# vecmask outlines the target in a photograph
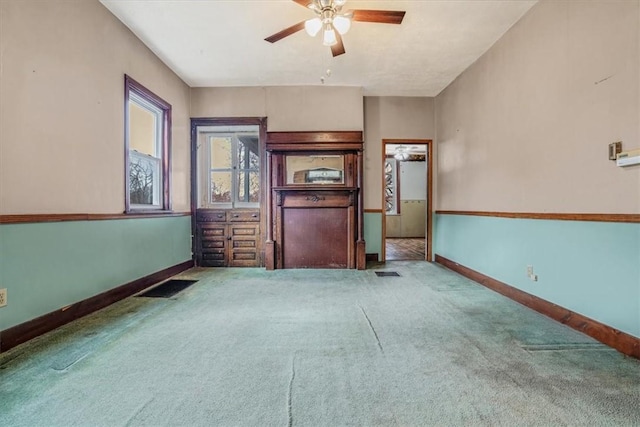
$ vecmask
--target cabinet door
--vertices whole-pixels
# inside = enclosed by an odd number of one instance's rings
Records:
[[[229,247],[229,266],[234,267],[256,267],[260,266],[259,233],[259,223],[234,223],[228,225]]]
[[[215,267],[222,267],[226,266],[226,253],[228,249],[228,243],[226,229],[228,227],[224,224],[217,224],[204,224],[198,226],[198,234],[200,241],[199,248],[201,252],[199,263],[200,266]]]

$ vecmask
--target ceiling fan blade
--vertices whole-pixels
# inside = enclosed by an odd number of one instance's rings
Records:
[[[305,22],[303,21],[280,31],[264,39],[266,41],[273,43],[280,40],[301,30],[304,29]]]
[[[392,24],[401,24],[405,15],[406,11],[398,11],[376,10],[360,10],[356,9],[351,11],[353,14],[353,20],[361,22],[385,23]]]
[[[335,57],[343,54],[346,52],[344,47],[343,40],[339,32],[335,30],[335,32],[337,43],[331,46],[331,50],[333,57]]]
[[[292,0],[296,3],[306,8],[308,8],[313,4],[313,0]]]

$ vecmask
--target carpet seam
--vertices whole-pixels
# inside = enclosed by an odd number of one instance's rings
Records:
[[[293,387],[293,383],[296,375],[295,368],[295,355],[294,355],[291,362],[291,375],[289,383],[287,396],[288,412],[288,427],[292,427],[293,425],[292,403],[293,395],[292,397]]]
[[[373,326],[371,321],[363,307],[359,305],[359,307],[361,310],[370,328],[373,333],[380,351],[384,354],[384,350],[382,346],[377,333],[374,327]]]

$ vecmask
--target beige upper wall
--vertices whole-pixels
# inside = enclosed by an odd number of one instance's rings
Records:
[[[195,117],[268,117],[268,131],[344,131],[363,130],[363,101],[362,87],[310,86],[279,86],[274,87],[192,88],[191,115]]]
[[[0,96],[0,214],[77,213],[118,213],[124,211],[124,73],[128,74],[172,105],[172,198],[174,211],[189,211],[189,199],[189,87],[172,72],[119,21],[96,0],[41,1],[1,0],[0,5],[0,49],[1,55]]]
[[[435,139],[434,110],[434,98],[426,97],[364,97],[364,112],[365,132],[364,209],[382,209],[382,139]]]
[[[438,131],[438,183],[437,210],[610,213],[640,213],[640,166],[620,168],[607,158],[608,143],[622,140],[624,149],[640,148],[640,2],[636,0],[612,1],[552,0],[538,3],[482,57],[436,98],[436,124]]]
[[[192,117],[200,118],[223,117],[263,117],[267,116],[266,102],[266,89],[262,87],[220,87],[216,88],[191,88],[191,104],[190,109]]]

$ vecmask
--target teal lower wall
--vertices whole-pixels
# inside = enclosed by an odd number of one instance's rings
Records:
[[[536,220],[438,214],[434,227],[434,249],[435,253],[507,284],[632,335],[640,338],[640,224],[576,221]],[[538,281],[531,281],[526,274],[526,265],[532,265]]]
[[[364,237],[366,245],[366,254],[377,253],[379,261],[382,253],[382,213],[366,213],[365,211],[363,224],[364,232]]]
[[[0,288],[7,288],[8,305],[0,309],[0,331],[106,291],[118,286],[191,259],[191,218],[186,216],[96,221],[59,222],[26,224],[0,224]]]

